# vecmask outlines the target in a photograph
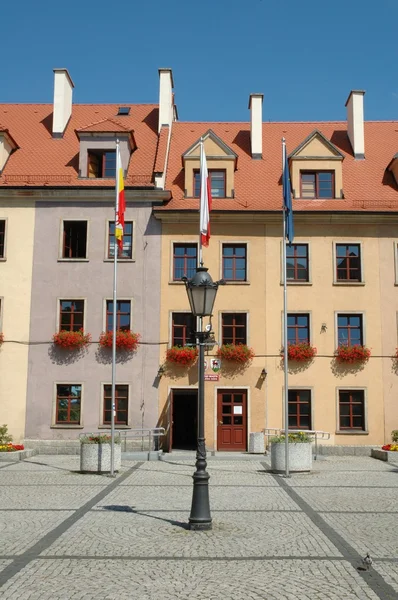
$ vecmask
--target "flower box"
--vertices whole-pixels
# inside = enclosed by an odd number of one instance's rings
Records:
[[[120,350],[124,350],[129,352],[133,352],[137,350],[139,343],[140,335],[129,330],[116,330],[116,348]],[[112,348],[113,342],[113,332],[111,331],[101,333],[99,341],[99,345],[104,348]]]
[[[53,342],[55,345],[68,350],[78,350],[83,348],[89,345],[91,341],[91,334],[87,333],[84,333],[83,328],[78,331],[74,331],[62,330],[57,333],[53,335]]]
[[[6,444],[0,444],[0,452],[7,452],[7,453],[11,452],[20,451],[24,450],[24,445],[20,444],[16,444],[8,443]]]
[[[312,445],[309,436],[304,432],[288,433],[289,470],[289,472],[307,472],[312,470]],[[283,473],[286,469],[286,451],[285,436],[281,435],[271,439],[271,470],[276,473]]]
[[[251,361],[255,355],[253,349],[243,344],[225,344],[220,347],[217,351],[217,356],[222,359],[226,361],[233,362],[241,364],[245,364]]]
[[[308,343],[299,343],[297,344],[293,343],[289,343],[287,350],[288,356],[288,360],[299,362],[303,362],[312,360],[317,354],[317,349]],[[284,356],[282,352],[282,357]]]
[[[344,363],[364,363],[368,361],[371,354],[371,350],[363,345],[354,345],[350,346],[342,344],[335,350],[335,355],[337,362]]]
[[[196,347],[180,346],[174,346],[166,351],[166,358],[167,362],[176,364],[180,366],[192,366],[196,360],[198,355],[198,351]]]
[[[80,470],[82,473],[93,472],[101,473],[106,472],[110,472],[111,468],[111,436],[106,434],[87,434],[80,438]],[[119,471],[121,467],[121,452],[120,435],[115,436],[114,453],[114,470]]]

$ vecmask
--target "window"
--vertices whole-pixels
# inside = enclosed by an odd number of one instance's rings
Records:
[[[6,223],[5,220],[0,220],[0,259],[5,257],[5,227]]]
[[[222,249],[222,278],[227,281],[247,281],[247,251],[246,244],[223,244]]]
[[[339,430],[365,430],[365,421],[364,398],[364,390],[339,390]]]
[[[131,329],[131,301],[127,300],[118,300],[116,304],[116,330],[123,330],[127,331]],[[106,331],[113,331],[113,301],[107,299],[106,306]]]
[[[82,386],[79,384],[57,384],[56,388],[57,392],[56,403],[56,424],[63,424],[80,425],[81,417],[81,398]]]
[[[62,258],[77,259],[86,258],[87,254],[87,221],[63,221],[63,243]]]
[[[337,281],[352,281],[361,282],[361,269],[360,246],[359,244],[336,244],[336,271]]]
[[[363,344],[363,330],[362,315],[338,314],[338,345],[345,345],[350,346]]]
[[[115,178],[116,174],[116,150],[90,150],[88,153],[88,178]]]
[[[127,220],[124,225],[123,242],[123,248],[121,251],[118,247],[118,259],[132,259],[132,252],[133,230],[133,222]],[[114,221],[109,223],[108,232],[108,258],[114,258],[115,232],[115,225]]]
[[[301,199],[327,199],[335,197],[334,190],[334,172],[330,171],[319,171],[309,172],[301,171]]]
[[[128,425],[128,385],[115,385],[115,411],[116,409],[115,422],[116,425]],[[103,423],[111,425],[112,394],[112,385],[104,385],[104,400],[103,404],[104,408]]]
[[[308,282],[309,280],[309,259],[308,244],[297,244],[290,246],[286,245],[286,261],[287,281]]]
[[[211,187],[211,194],[213,198],[226,198],[226,172],[223,170],[213,170],[209,169],[208,174],[210,179]],[[200,196],[200,186],[201,184],[200,171],[194,171],[194,197],[199,198]]]
[[[312,429],[311,422],[311,390],[288,390],[288,424],[289,428],[298,429]]]
[[[309,320],[309,314],[288,314],[287,319],[287,325],[288,343],[292,344],[309,343],[310,339]]]
[[[61,332],[61,330],[73,331],[78,331],[84,327],[84,300],[60,300],[60,324],[59,328]]]
[[[179,244],[175,243],[173,247],[173,281],[180,281],[185,276],[191,279],[195,274],[197,266],[197,244]]]
[[[195,344],[196,342],[194,333],[196,330],[196,319],[192,313],[172,313],[172,341],[171,339],[172,346],[184,346],[188,344]]]
[[[244,313],[222,313],[222,344],[247,344],[247,315]]]

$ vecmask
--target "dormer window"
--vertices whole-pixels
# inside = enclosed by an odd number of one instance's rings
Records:
[[[300,171],[300,198],[305,199],[330,199],[335,197],[334,191],[335,187],[334,180],[334,171]]]
[[[115,178],[116,170],[116,150],[88,150],[88,178]]]
[[[208,172],[211,184],[211,194],[213,198],[226,198],[226,174],[225,170],[214,170],[210,169]],[[194,170],[194,197],[199,199],[200,195],[200,186],[201,182],[199,170]]]

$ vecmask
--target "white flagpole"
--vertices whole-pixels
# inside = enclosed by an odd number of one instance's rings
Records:
[[[116,226],[118,217],[119,205],[119,187],[118,183],[119,179],[119,155],[119,139],[116,142],[116,186],[115,211],[114,234],[114,269],[113,292],[113,312],[112,345],[112,375],[111,398],[111,453],[110,476],[115,477],[114,468],[115,442],[115,420],[116,410],[115,397],[116,375],[116,341],[117,319],[117,262],[118,250],[116,234]]]
[[[288,400],[288,352],[287,317],[287,276],[286,253],[286,211],[285,202],[283,198],[283,301],[283,335],[284,357],[284,409],[285,431],[285,476],[289,478],[289,444],[288,437],[289,423]],[[282,151],[283,173],[284,175],[286,160],[286,145],[285,138],[282,138]]]

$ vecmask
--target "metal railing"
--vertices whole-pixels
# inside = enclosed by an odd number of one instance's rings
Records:
[[[165,435],[165,427],[156,427],[154,428],[135,428],[127,430],[117,430],[117,433],[120,434],[122,446],[122,450],[126,453],[128,439],[141,440],[140,449],[141,451],[148,450],[148,452],[159,450],[160,443],[160,438]]]
[[[318,440],[329,440],[331,435],[329,432],[322,431],[318,430],[307,430],[293,429],[289,429],[288,434],[293,433],[291,434],[298,433],[300,430],[313,439],[314,443],[314,460],[318,459],[317,458],[318,452]],[[281,428],[267,428],[262,430],[267,439],[266,440],[266,446],[269,447],[269,437],[279,436],[285,434],[285,429]]]

